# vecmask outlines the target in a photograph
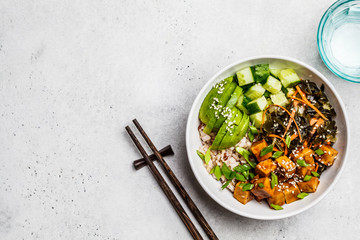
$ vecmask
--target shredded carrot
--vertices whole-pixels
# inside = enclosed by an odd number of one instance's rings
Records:
[[[299,134],[300,142],[302,142],[302,138],[301,135],[299,128],[294,118],[295,117],[292,117],[290,112],[285,108],[280,105],[274,104],[272,104],[268,106],[265,110],[263,114],[262,124],[261,125],[260,130],[262,130],[262,127],[264,123],[264,118],[265,114],[271,105],[272,106],[276,106],[281,108],[282,109],[288,114],[295,124],[296,127]]]
[[[319,120],[316,118],[312,118],[310,121],[310,126],[312,126]]]
[[[291,139],[291,141],[298,137],[298,134],[292,134]]]
[[[283,135],[284,138],[286,134],[290,128],[293,120],[291,119],[295,117],[296,109],[297,106],[299,102],[295,100],[293,103],[293,108],[291,113],[291,117],[293,117],[289,119],[289,122],[287,127]],[[290,97],[295,97],[298,91],[296,90],[292,96]]]
[[[296,86],[296,88],[301,96],[302,100],[295,97],[295,96],[290,98],[292,98],[296,100],[300,101],[306,104],[317,112],[320,116],[326,120],[328,120],[316,107],[307,100],[306,96],[302,91],[299,86]]]
[[[275,134],[269,134],[268,137],[278,138],[282,140],[284,142],[285,146],[284,156],[285,155],[287,155],[288,151],[286,143],[286,140],[283,138]]]
[[[324,123],[324,120],[323,119],[319,119],[314,126],[310,133],[310,138],[314,133],[315,135],[316,130]]]
[[[316,167],[315,168],[315,172],[319,171],[318,170],[318,166],[319,167],[318,163],[315,163]]]

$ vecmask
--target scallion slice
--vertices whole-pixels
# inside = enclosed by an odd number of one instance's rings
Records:
[[[316,172],[313,171],[311,172],[313,176],[318,177],[320,176],[320,174]]]
[[[248,136],[250,141],[253,142],[254,138],[254,136],[252,132],[250,131],[249,130]]]
[[[229,184],[231,181],[232,180],[228,180],[221,188],[222,188],[222,190],[226,188]]]
[[[272,144],[262,149],[260,153],[260,157],[261,157],[273,151],[273,145]]]
[[[199,157],[204,161],[205,159],[205,155],[198,150],[196,151]]]
[[[250,190],[255,186],[253,184],[249,183],[248,183],[244,185],[242,189],[242,191],[245,191]]]
[[[315,153],[320,156],[324,154],[324,151],[322,149],[318,149],[314,151],[316,152]]]
[[[263,183],[259,183],[258,185],[260,188],[264,188],[264,184]]]
[[[271,207],[275,210],[283,210],[283,208],[281,206],[273,204],[270,204]]]
[[[288,135],[286,135],[286,137],[285,142],[288,148],[290,147],[291,139],[292,138]]]
[[[302,199],[310,194],[304,192],[299,194],[298,193],[297,198],[298,198]]]
[[[211,152],[210,148],[209,148],[206,153],[205,156],[205,161],[204,159],[206,166],[208,164],[211,159],[211,154],[210,156]]]
[[[245,177],[241,174],[236,173],[235,176],[235,177],[238,181],[245,182],[246,181]]]
[[[301,166],[302,167],[307,167],[310,165],[308,164],[307,164],[305,160],[299,159],[297,159],[297,164]]]
[[[249,159],[249,155],[251,155],[251,153],[247,150],[241,147],[236,147],[236,149],[235,149],[238,153],[242,155],[252,168],[255,168],[256,164],[255,163],[250,161]]]
[[[278,179],[277,175],[272,172],[271,173],[271,189],[273,189],[277,184],[278,186]]]
[[[280,157],[283,153],[282,151],[278,151],[274,152],[274,154],[272,156],[272,158],[276,159]]]
[[[216,165],[214,170],[214,174],[217,180],[219,180],[221,178],[222,174],[221,168],[217,165]]]
[[[250,126],[249,128],[251,133],[255,135],[258,134],[258,131],[256,127],[254,126]]]
[[[304,181],[306,182],[311,180],[312,176],[308,175],[306,175],[303,180]]]

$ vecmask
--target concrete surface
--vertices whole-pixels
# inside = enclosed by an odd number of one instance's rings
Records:
[[[358,134],[360,130],[358,105],[360,85],[341,80],[330,72],[319,57],[316,44],[317,26],[324,11],[332,4],[332,0],[275,1],[259,0],[161,1],[157,0],[141,1],[134,0],[124,1],[14,1],[2,0],[0,7],[0,239],[191,239],[190,235],[146,168],[136,173],[131,162],[139,156],[123,128],[136,117],[159,148],[171,143],[176,155],[168,159],[169,164],[221,239],[356,239],[359,235],[360,212],[357,201],[360,197],[357,163],[360,145]],[[186,158],[184,139],[186,119],[193,100],[205,82],[221,68],[241,58],[263,54],[277,54],[297,58],[315,67],[331,80],[345,103],[350,120],[352,143],[347,165],[341,179],[327,197],[310,210],[291,218],[274,221],[260,221],[243,218],[225,210],[207,196],[195,179]]]

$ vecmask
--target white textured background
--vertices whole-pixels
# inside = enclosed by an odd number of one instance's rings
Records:
[[[151,0],[145,1],[29,1],[1,0],[0,5],[0,239],[190,239],[189,234],[151,175],[147,168],[135,173],[131,161],[140,157],[123,129],[134,117],[138,119],[159,148],[171,143],[177,155],[167,159],[170,165],[221,239],[357,239],[360,233],[359,185],[358,168],[360,142],[358,138],[360,112],[358,107],[360,86],[337,78],[325,67],[318,54],[316,43],[316,30],[322,15],[333,0],[296,0],[171,1]],[[241,58],[262,54],[277,54],[297,58],[317,68],[334,84],[345,103],[350,120],[352,143],[347,165],[340,180],[327,197],[310,210],[291,218],[274,221],[260,221],[243,218],[225,210],[208,197],[196,181],[187,161],[184,142],[186,118],[196,94],[207,80],[221,68]]]

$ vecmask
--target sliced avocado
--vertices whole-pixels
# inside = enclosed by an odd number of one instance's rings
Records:
[[[209,120],[204,130],[205,133],[210,134],[212,131],[218,118],[220,117],[220,114],[224,107],[226,105],[235,89],[237,86],[236,82],[231,82],[228,87],[224,89],[223,93],[219,96],[217,105],[214,107],[210,108],[207,114],[207,115],[209,118]]]
[[[224,90],[234,79],[234,77],[229,77],[225,79],[216,84],[209,92],[203,101],[201,107],[200,106],[199,117],[200,121],[204,123],[205,124],[207,124],[209,120],[209,116],[207,114],[210,109],[211,106],[214,102],[214,98],[218,98],[218,97]],[[217,102],[214,103],[217,104]]]
[[[248,115],[244,113],[242,116],[241,122],[236,126],[232,133],[232,135],[229,131],[223,139],[219,147],[219,150],[228,148],[236,145],[245,135],[248,128],[249,122],[249,117]]]
[[[233,122],[232,121],[239,116],[235,116],[241,112],[238,109],[234,108],[233,108],[230,115],[225,121],[219,130],[215,138],[213,143],[212,144],[211,149],[214,150],[218,150],[218,146],[219,147],[221,142],[223,138],[226,134],[228,132],[228,128],[227,123],[229,121]]]
[[[242,90],[242,88],[238,86],[237,85],[229,100],[226,105],[221,112],[219,118],[217,119],[215,124],[214,127],[215,130],[219,129],[223,124],[226,119],[228,114],[238,101],[238,100],[243,93]]]

